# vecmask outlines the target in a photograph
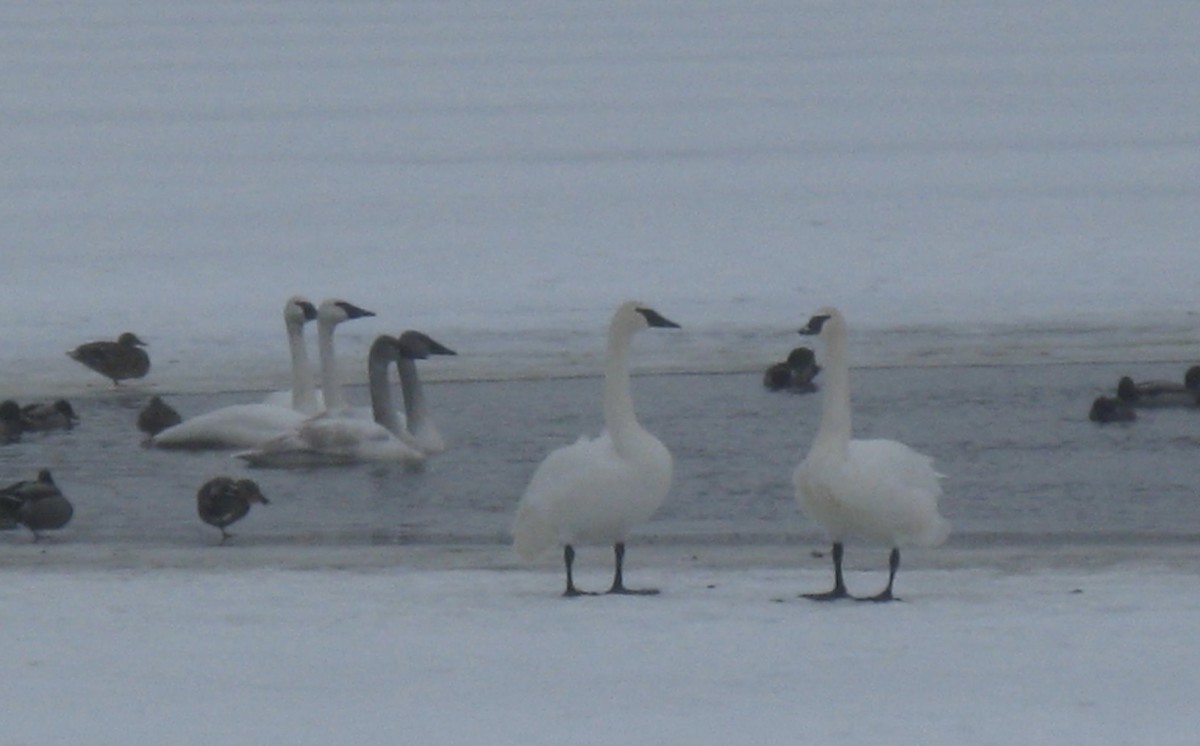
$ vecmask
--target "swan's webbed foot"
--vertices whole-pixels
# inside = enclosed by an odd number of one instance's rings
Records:
[[[585,596],[595,596],[600,594],[593,592],[588,592],[582,591],[573,586],[571,586],[566,589],[562,595],[563,598],[573,598]]]
[[[879,603],[895,601],[902,601],[899,597],[893,595],[891,588],[890,587],[873,596],[857,598],[855,600],[863,602],[874,602]]]
[[[850,598],[853,598],[848,592],[844,585],[838,585],[829,591],[821,593],[809,593],[801,594],[801,597],[811,600],[824,602]]]
[[[644,589],[630,589],[622,585],[614,584],[607,592],[607,594],[620,595],[656,595],[660,593],[659,589],[652,588]]]

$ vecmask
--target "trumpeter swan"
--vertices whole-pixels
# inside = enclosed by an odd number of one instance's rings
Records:
[[[815,601],[849,597],[843,578],[842,563],[845,540],[851,535],[891,545],[887,588],[868,600],[893,601],[893,584],[900,563],[900,545],[934,546],[946,540],[950,524],[939,514],[937,502],[941,493],[940,476],[933,468],[931,459],[894,440],[851,440],[851,416],[846,324],[838,309],[824,308],[811,318],[801,334],[818,336],[825,345],[825,380],[820,423],[814,443],[793,474],[796,498],[805,512],[825,528],[833,542],[834,588],[826,593],[804,594]]]
[[[603,403],[605,430],[596,438],[581,437],[573,444],[553,450],[538,466],[518,505],[513,530],[515,550],[528,561],[556,546],[562,546],[566,573],[565,597],[582,595],[572,580],[576,544],[606,544],[614,547],[615,571],[609,593],[657,593],[653,590],[629,591],[622,580],[626,537],[635,526],[648,520],[664,502],[672,479],[672,456],[665,446],[639,424],[634,411],[629,370],[629,354],[632,336],[647,327],[678,328],[675,324],[643,304],[631,301],[622,304],[613,315],[608,334]]]

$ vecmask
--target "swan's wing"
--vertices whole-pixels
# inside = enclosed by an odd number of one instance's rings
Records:
[[[422,462],[424,455],[408,446],[376,422],[350,417],[321,415],[303,421],[301,425],[264,443],[258,449],[238,454],[237,457],[255,466],[284,467],[346,464],[364,461],[398,461],[414,464]]]
[[[573,444],[553,450],[538,467],[519,503],[513,529],[515,550],[525,559],[533,559],[560,543],[574,541],[592,543],[613,535],[621,535],[640,518],[631,498],[636,498],[644,488],[616,453],[608,436],[604,434],[594,439],[582,437]]]
[[[939,544],[948,536],[950,525],[938,512],[938,500],[942,492],[940,480],[944,477],[933,468],[932,459],[895,440],[876,439],[872,440],[852,440],[849,445],[844,486],[838,498],[845,508],[859,515],[860,524],[875,527],[875,533],[867,529],[868,538],[929,546]]]
[[[168,448],[202,449],[209,448],[257,448],[272,438],[299,426],[305,419],[305,415],[285,407],[279,407],[263,404],[243,404],[224,407],[189,419],[177,425],[166,429],[149,439],[148,443],[153,446]]]

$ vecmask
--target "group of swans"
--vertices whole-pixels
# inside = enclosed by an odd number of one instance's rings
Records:
[[[267,466],[340,463],[368,460],[385,460],[418,463],[427,455],[444,449],[443,441],[429,417],[414,361],[432,354],[455,354],[420,332],[406,332],[398,338],[383,335],[374,342],[368,361],[372,405],[369,411],[352,408],[347,402],[337,369],[333,338],[337,325],[352,320],[376,315],[344,300],[330,299],[316,307],[298,295],[287,300],[283,312],[291,359],[292,391],[269,394],[263,402],[231,405],[180,422],[149,437],[148,446],[179,449],[246,448],[238,456],[252,465]],[[318,351],[321,364],[321,388],[317,391],[308,361],[303,328],[311,320],[317,321]],[[390,364],[396,361],[405,398],[405,413],[402,419],[394,409],[386,373]]]
[[[518,505],[512,531],[515,551],[529,561],[556,547],[562,547],[566,578],[565,596],[595,595],[578,590],[572,577],[576,546],[586,544],[612,545],[615,556],[615,571],[609,593],[653,593],[657,591],[629,591],[623,581],[624,546],[631,530],[651,517],[663,503],[672,479],[672,456],[665,446],[638,423],[632,403],[628,358],[632,335],[649,327],[678,327],[642,303],[626,302],[617,309],[609,326],[603,402],[605,428],[598,438],[581,437],[576,443],[553,450],[537,467]],[[806,598],[825,601],[851,597],[843,576],[844,543],[851,535],[891,546],[887,587],[866,601],[895,601],[893,590],[902,545],[934,546],[946,540],[951,525],[937,512],[941,475],[934,470],[930,458],[897,441],[852,439],[846,323],[838,310],[825,307],[812,317],[800,334],[817,336],[826,346],[826,374],[820,423],[812,447],[793,473],[794,494],[803,511],[825,528],[833,542],[834,586],[829,592],[805,594]]]

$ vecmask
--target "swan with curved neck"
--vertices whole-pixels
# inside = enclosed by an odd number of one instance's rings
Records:
[[[900,560],[900,545],[934,546],[946,540],[950,524],[937,512],[941,476],[932,468],[932,459],[894,440],[852,440],[849,374],[846,323],[836,308],[822,308],[799,333],[818,336],[825,345],[825,380],[820,423],[810,451],[793,473],[796,499],[804,511],[827,530],[833,543],[834,587],[829,592],[804,595],[814,600],[831,600],[850,597],[843,580],[842,561],[846,537],[855,536],[891,545],[888,586],[880,593],[865,600],[894,601],[893,587]]]
[[[429,415],[428,406],[417,370],[416,360],[424,359],[430,355],[456,355],[453,351],[418,331],[409,330],[402,333],[399,338],[401,348],[406,351],[397,359],[397,364],[405,413],[404,421],[401,425],[404,435],[411,443],[427,454],[439,453],[445,450],[445,443],[439,431]]]
[[[626,538],[633,528],[650,519],[664,501],[671,484],[673,466],[670,451],[638,422],[633,405],[628,359],[633,335],[646,328],[679,328],[646,305],[630,301],[619,306],[609,326],[604,382],[603,407],[605,430],[595,439],[581,437],[576,443],[553,450],[538,467],[520,501],[513,526],[514,548],[521,557],[529,561],[554,547],[562,546],[566,577],[565,597],[583,595],[575,586],[572,575],[576,544],[612,545],[615,557],[615,572],[609,593],[654,593],[658,591],[629,591],[622,580]]]
[[[340,413],[329,411],[308,419],[292,430],[265,443],[258,449],[236,455],[254,467],[287,467],[346,464],[367,461],[400,462],[410,466],[419,466],[425,460],[425,453],[408,441],[407,434],[399,420],[388,378],[388,371],[391,364],[402,359],[422,359],[430,354],[455,354],[426,335],[417,333],[426,344],[407,343],[387,335],[378,336],[371,347],[368,358],[368,374],[373,420],[362,420],[346,410]]]
[[[189,419],[150,438],[146,444],[157,447],[187,449],[258,448],[273,438],[289,432],[304,422],[308,415],[291,407],[265,403],[252,403],[227,406]],[[322,359],[333,360],[333,332],[337,325],[347,320],[375,315],[344,301],[331,300],[323,303],[318,312],[318,323],[321,334]],[[332,384],[327,390],[340,397],[340,389],[335,370],[322,371]]]

